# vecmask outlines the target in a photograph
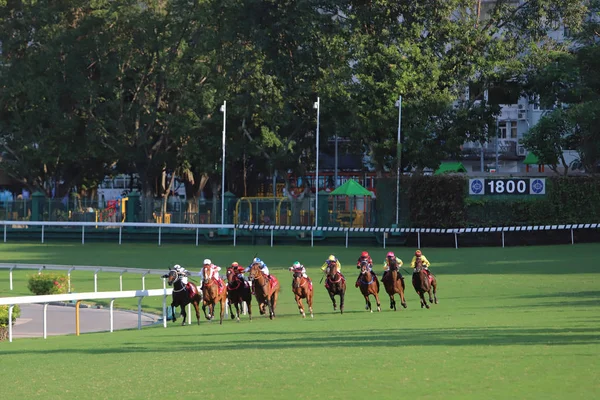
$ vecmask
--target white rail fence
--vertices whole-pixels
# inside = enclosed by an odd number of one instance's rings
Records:
[[[81,300],[89,300],[110,299],[110,332],[113,332],[113,320],[114,322],[113,305],[115,299],[132,298],[138,298],[138,329],[142,328],[142,301],[144,297],[159,296],[163,296],[163,326],[167,328],[167,311],[166,307],[167,297],[172,294],[172,290],[165,287],[162,289],[127,291],[102,292],[80,293],[49,295],[12,297],[0,298],[0,305],[8,305],[8,321],[12,321],[13,309],[15,305],[28,304],[43,304],[43,338],[47,339],[47,307],[49,303],[77,301],[76,314],[76,331],[79,336],[79,309],[78,305]],[[12,323],[8,323],[9,336],[9,342],[12,342],[13,336],[13,328]],[[191,313],[189,319],[191,322]]]
[[[163,229],[195,231],[195,243],[198,247],[200,233],[209,230],[218,236],[220,230],[229,229],[233,230],[232,243],[235,247],[239,231],[265,231],[270,232],[270,246],[274,247],[274,237],[276,231],[304,233],[310,232],[311,242],[311,247],[314,246],[314,240],[321,237],[328,232],[345,232],[346,247],[348,247],[350,233],[364,233],[383,234],[383,247],[386,248],[386,241],[390,236],[406,234],[417,234],[418,247],[421,247],[421,236],[425,234],[450,235],[454,236],[455,247],[458,248],[459,240],[459,235],[479,233],[501,233],[502,247],[505,247],[505,234],[517,232],[554,231],[570,231],[571,237],[571,244],[574,244],[574,230],[599,229],[599,223],[580,224],[537,225],[519,226],[467,228],[359,228],[335,227],[295,226],[234,224],[172,224],[142,223],[84,222],[28,221],[0,221],[4,232],[3,238],[4,242],[8,241],[8,227],[12,226],[14,230],[24,231],[30,227],[41,227],[40,238],[42,244],[45,240],[45,227],[51,226],[64,227],[81,227],[81,243],[85,245],[86,227],[89,232],[92,228],[96,231],[100,228],[107,228],[118,229],[118,243],[122,245],[123,228],[131,227],[144,228],[157,228],[157,240],[159,247],[162,243]]]

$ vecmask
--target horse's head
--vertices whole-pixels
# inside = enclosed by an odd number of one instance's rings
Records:
[[[293,271],[293,287],[295,287],[297,288],[301,286],[303,276],[302,269],[300,268],[295,268]]]
[[[387,261],[388,261],[389,270],[392,271],[397,271],[399,268],[398,264],[395,258],[396,257],[388,257]]]
[[[369,270],[369,264],[367,260],[363,260],[360,262],[360,266],[361,274],[366,274],[367,272],[371,272]]]
[[[259,263],[253,263],[250,268],[248,275],[249,280],[253,280],[262,275],[263,275],[261,268]]]
[[[235,281],[238,279],[237,276],[237,268],[231,267],[229,267],[226,272],[227,280],[230,283]]]
[[[414,272],[417,273],[422,272],[420,271],[424,269],[423,268],[422,259],[419,257],[417,257],[415,261],[415,265]]]
[[[212,276],[212,270],[210,265],[206,265],[205,263],[202,270],[203,280],[204,283],[208,283],[211,280]]]
[[[337,265],[334,263],[328,263],[326,268],[326,272],[327,276],[333,280],[337,274],[338,273],[337,269]]]
[[[165,277],[167,278],[167,282],[169,285],[173,285],[179,278],[179,276],[178,272],[174,270],[170,270],[168,274]]]

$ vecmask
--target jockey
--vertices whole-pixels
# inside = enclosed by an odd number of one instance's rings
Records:
[[[361,269],[361,263],[365,261],[367,262],[369,272],[371,272],[374,279],[377,285],[378,291],[380,286],[376,273],[372,270],[373,266],[373,262],[368,252],[367,251],[363,251],[357,261],[357,269]],[[359,287],[361,277],[361,273],[360,272],[356,282],[355,287]]]
[[[335,266],[339,274],[341,271],[341,264],[337,258],[334,255],[330,255],[323,265],[322,265],[321,269],[324,273],[328,266]]]
[[[256,257],[257,258],[254,258],[252,262],[248,267],[244,269],[244,272],[249,272],[253,264],[258,264],[262,272],[268,277],[269,277],[269,270],[267,266],[261,259]]]
[[[214,265],[210,259],[205,259],[203,262],[204,266],[210,266],[210,274],[209,278],[211,277],[215,279],[220,287],[222,287],[222,282],[219,275],[219,271],[221,271],[221,267]],[[203,286],[204,277],[203,273],[204,269],[202,269],[200,273],[201,281]]]
[[[403,261],[397,257],[395,255],[393,252],[388,252],[386,258],[384,262],[384,273],[382,279],[383,279],[388,272],[390,268],[390,265],[392,265],[395,263],[398,268],[398,279],[403,279],[402,275],[399,269],[403,264]]]
[[[290,271],[295,272],[301,272],[303,277],[309,279],[306,273],[306,269],[305,269],[304,265],[300,264],[300,262],[299,261],[295,261],[291,267],[289,269]]]
[[[361,262],[366,260],[371,267],[373,263],[373,261],[371,257],[367,251],[363,251],[357,261],[357,267],[360,267]]]
[[[414,270],[417,258],[420,258],[424,267],[428,274],[430,274],[429,268],[430,264],[426,257],[422,254],[421,250],[416,250],[414,257],[413,257],[411,262],[411,266]]]
[[[190,274],[190,272],[178,264],[176,264],[173,268],[178,274],[180,280],[190,295],[194,294],[194,290],[191,285],[188,281],[188,277]]]
[[[239,262],[233,262],[231,265],[235,272],[237,277],[241,280],[245,282],[246,278],[244,275],[244,267],[241,266],[237,263]]]

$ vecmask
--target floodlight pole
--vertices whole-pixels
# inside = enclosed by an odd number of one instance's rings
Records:
[[[225,153],[226,145],[226,102],[225,100],[222,106],[221,105],[220,111],[223,112],[223,120],[222,143],[222,176],[221,199],[221,224],[224,224],[224,208],[225,176],[225,159],[226,151]]]
[[[398,227],[399,221],[399,209],[400,187],[401,163],[401,129],[402,107],[402,96],[400,95],[396,105],[399,109],[397,137],[397,167],[396,190],[396,227]]]
[[[319,226],[318,225],[318,197],[319,189],[318,191],[319,171],[319,147],[320,113],[320,99],[319,96],[313,106],[317,111],[316,139],[316,162],[315,185],[315,227]]]

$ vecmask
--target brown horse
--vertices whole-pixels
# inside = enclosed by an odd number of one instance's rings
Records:
[[[276,305],[280,288],[278,280],[272,275],[269,277],[263,273],[258,263],[253,263],[250,269],[248,277],[253,281],[254,290],[259,308],[260,314],[263,315],[266,313],[265,307],[269,307],[269,315],[270,319],[274,319]]]
[[[367,261],[362,261],[360,266],[361,270],[360,274],[359,285],[360,290],[364,297],[366,302],[366,310],[372,311],[371,303],[368,296],[373,295],[375,298],[378,312],[382,311],[381,310],[380,302],[378,294],[378,287],[373,275],[369,268],[369,265]]]
[[[205,265],[203,268],[203,285],[202,289],[203,293],[203,304],[202,308],[206,317],[210,322],[214,317],[214,309],[216,304],[220,302],[220,324],[222,324],[227,300],[227,286],[220,280],[215,279],[212,275],[212,271],[210,266]],[[207,315],[206,308],[207,304],[209,308],[209,312]]]
[[[426,307],[428,310],[430,307],[427,303],[424,296],[425,292],[429,294],[429,302],[432,303],[438,304],[438,300],[436,295],[437,287],[437,283],[436,278],[425,269],[420,258],[417,258],[416,260],[412,278],[412,284],[420,298],[421,308]],[[432,296],[432,290],[433,292],[433,299]]]
[[[326,268],[325,272],[327,275],[325,286],[328,291],[330,297],[333,304],[334,312],[337,308],[335,296],[339,294],[340,306],[340,311],[343,315],[344,307],[344,302],[346,287],[346,280],[342,274],[340,273],[335,265],[331,265]]]
[[[313,286],[311,281],[303,276],[303,272],[299,269],[295,269],[293,275],[292,288],[299,311],[303,318],[307,317],[306,316],[302,300],[306,299],[308,306],[311,318],[314,318],[312,305],[313,303]]]
[[[167,283],[173,287],[171,309],[172,307],[172,318],[173,322],[176,322],[175,307],[180,306],[181,315],[183,319],[182,325],[185,325],[187,314],[185,307],[191,303],[193,304],[196,312],[198,326],[200,323],[200,318],[199,305],[202,300],[202,297],[195,284],[189,282],[188,284],[192,289],[192,293],[190,293],[181,280],[180,274],[175,270],[169,269],[169,273],[162,276],[164,278],[168,278]]]
[[[227,268],[227,276],[228,286],[227,288],[229,304],[229,311],[232,319],[237,318],[237,322],[240,322],[240,308],[242,308],[244,303],[246,304],[250,321],[252,321],[252,313],[251,308],[252,296],[251,289],[245,280],[239,278],[238,275],[237,268],[233,267]],[[236,315],[235,317],[232,311],[232,303],[235,307]]]
[[[404,278],[399,278],[399,273],[398,269],[399,267],[396,261],[392,261],[389,265],[389,269],[384,275],[382,279],[385,289],[388,294],[390,298],[390,308],[396,311],[395,293],[399,295],[401,301],[401,305],[405,308],[407,308],[407,306],[404,294],[405,286]]]

